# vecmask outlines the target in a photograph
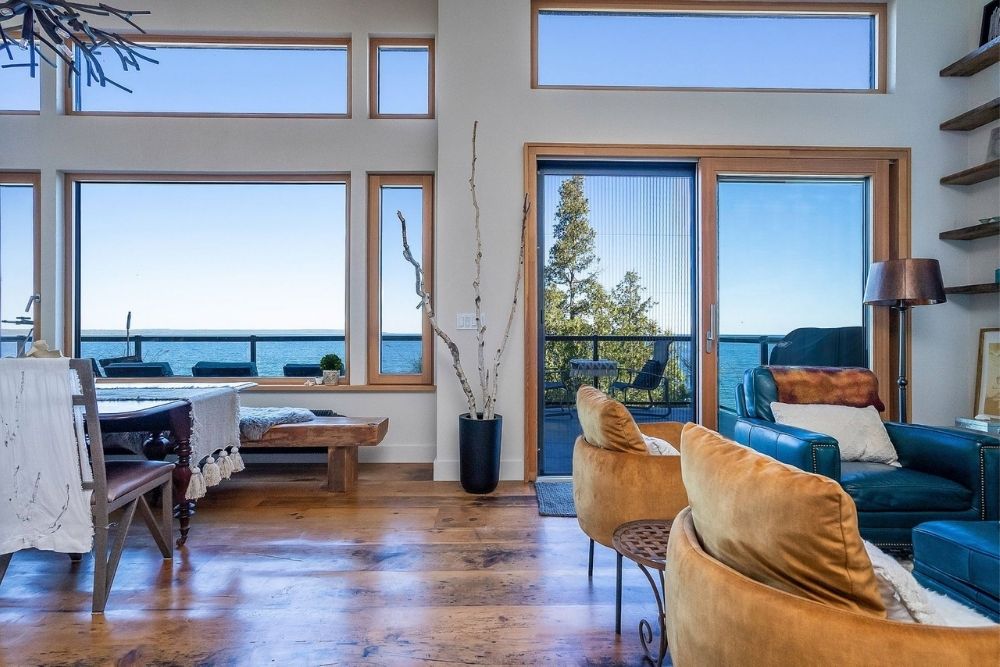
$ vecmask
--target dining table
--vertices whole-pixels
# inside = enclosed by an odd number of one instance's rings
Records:
[[[194,404],[204,395],[232,392],[233,396],[241,389],[254,386],[254,383],[235,383],[196,387],[178,385],[148,383],[139,385],[113,384],[99,384],[97,391],[98,413],[102,434],[141,434],[141,454],[151,460],[163,460],[170,455],[178,457],[173,473],[174,514],[179,523],[179,536],[176,543],[179,548],[186,543],[197,500],[188,493],[193,474],[199,474],[198,465],[205,452],[195,450],[192,444],[195,429]],[[238,406],[233,427],[238,446]],[[107,450],[110,445],[106,440],[104,445]],[[214,445],[209,448],[209,454],[215,449]]]

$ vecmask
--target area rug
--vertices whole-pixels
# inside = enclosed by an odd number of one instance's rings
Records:
[[[576,512],[573,497],[572,481],[537,481],[535,487],[540,516],[561,517],[576,517]]]

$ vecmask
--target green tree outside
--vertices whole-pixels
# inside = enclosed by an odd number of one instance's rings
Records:
[[[638,272],[629,270],[609,292],[598,280],[599,259],[595,251],[596,233],[589,221],[590,207],[583,190],[584,178],[576,175],[561,182],[552,243],[544,270],[544,301],[543,322],[546,335],[588,336],[593,335],[671,335],[651,318],[651,312],[656,303],[646,292]],[[592,357],[592,345],[586,341],[545,341],[546,380],[562,378],[568,370],[570,359]],[[641,341],[628,342],[600,342],[600,357],[617,361],[620,369],[639,369],[651,357],[652,345]],[[676,356],[671,354],[665,373],[670,400],[676,401],[686,397],[684,377]],[[664,400],[662,384],[654,393],[654,400]]]

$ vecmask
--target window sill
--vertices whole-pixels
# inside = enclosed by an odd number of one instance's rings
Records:
[[[313,385],[282,383],[260,384],[246,391],[253,393],[294,393],[298,392],[315,393],[325,393],[329,392],[338,393],[432,393],[436,391],[436,385],[351,385],[347,384],[331,385]]]
[[[240,377],[236,378],[208,377],[173,376],[164,378],[97,378],[97,384],[187,384],[191,385],[204,384],[215,384],[233,382],[256,382],[256,386],[244,390],[245,392],[260,393],[287,393],[302,392],[323,393],[330,392],[353,393],[432,393],[436,391],[436,385],[371,384],[361,385],[342,384],[334,385],[306,385],[304,379],[298,383],[296,378],[268,378]]]

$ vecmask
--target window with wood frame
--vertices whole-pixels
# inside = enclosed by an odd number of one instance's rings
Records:
[[[369,44],[369,114],[371,118],[433,118],[435,114],[434,105],[434,40],[427,38],[371,38]]]
[[[16,356],[27,351],[33,336],[37,337],[39,330],[40,251],[39,247],[40,205],[40,176],[37,172],[29,173],[20,172],[16,173],[0,172],[0,357]]]
[[[171,174],[67,174],[67,237],[70,243],[67,320],[77,356],[116,361],[100,364],[108,377],[194,376],[199,377],[256,377],[260,383],[304,384],[306,378],[320,376],[319,360],[328,353],[340,355],[347,375],[349,355],[347,288],[350,262],[347,254],[349,183],[347,174],[198,176]],[[115,363],[139,365],[112,368]]]
[[[726,2],[671,2],[667,0],[640,0],[623,5],[599,0],[534,0],[532,4],[532,86],[536,88],[620,88],[860,92],[886,92],[886,4],[880,3]]]
[[[47,65],[36,55],[36,68],[32,77],[31,54],[29,50],[20,48],[14,43],[5,50],[0,45],[0,113],[37,113],[40,109],[40,90],[41,68]]]
[[[367,356],[369,384],[433,384],[433,335],[416,291],[415,267],[404,256],[404,250],[401,215],[406,222],[406,240],[413,259],[421,264],[424,290],[432,294],[434,281],[433,258],[433,176],[426,174],[369,174],[368,194],[368,345]]]
[[[71,77],[71,113],[158,115],[289,116],[350,117],[350,39],[326,38],[267,38],[144,36],[138,43],[151,47],[138,53],[159,62],[153,63],[140,60],[140,70],[122,71],[120,60],[112,49],[103,49],[97,59],[114,82],[102,87],[88,80],[86,70]]]

